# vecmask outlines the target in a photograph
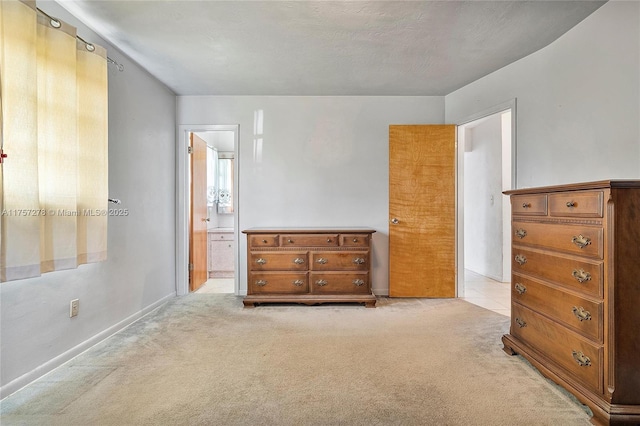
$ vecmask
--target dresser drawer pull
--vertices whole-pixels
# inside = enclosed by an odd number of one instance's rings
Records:
[[[572,309],[573,314],[581,321],[587,320],[591,320],[592,317],[589,311],[586,310],[582,307],[578,307],[574,306]]]
[[[515,231],[515,235],[519,238],[521,239],[525,237],[527,234],[526,230],[522,229],[518,229]]]
[[[293,240],[292,239],[288,239],[287,242],[291,244],[293,243]]]
[[[517,325],[521,328],[523,328],[527,325],[525,321],[519,318],[515,318],[515,321]]]
[[[327,238],[327,243],[331,243],[332,242],[331,238]]]
[[[353,263],[356,264],[360,265],[365,263],[366,262],[364,258],[354,258]]]
[[[364,285],[365,281],[361,279],[356,279],[352,281],[355,286],[360,286]]]
[[[325,258],[318,258],[316,261],[316,263],[320,264],[324,264],[328,263],[328,260]]]
[[[256,261],[257,264],[263,265],[267,263],[267,260],[263,258],[258,258]]]
[[[294,282],[293,280],[293,285],[298,286],[302,286],[304,283],[304,281],[302,280],[295,280]]]
[[[298,265],[303,264],[305,263],[304,259],[300,258],[297,258],[293,260],[293,263],[298,264]]]
[[[526,292],[526,287],[520,283],[515,283],[514,287],[517,292],[522,295],[523,294]]]
[[[581,249],[591,244],[591,239],[580,234],[581,235],[575,236],[572,238],[572,242]]]
[[[265,280],[258,280],[254,283],[258,286],[265,286],[267,283],[267,281]]]
[[[581,366],[591,366],[591,362],[590,358],[583,353],[579,351],[572,351],[572,355],[575,361]]]
[[[357,238],[353,238],[352,242],[353,241],[355,243],[359,242],[358,241],[358,239]]]
[[[576,205],[577,204],[573,201],[570,201],[566,203],[566,206],[569,208],[575,207]]]
[[[531,203],[523,203],[522,206],[522,208],[527,209],[525,208],[529,208],[531,207]]]
[[[591,280],[591,274],[581,269],[577,270],[573,270],[572,275],[578,282],[582,283]]]
[[[322,280],[317,280],[315,284],[319,286],[324,286],[328,284],[328,281],[324,280],[320,279]]]
[[[527,261],[527,260],[526,256],[519,254],[515,256],[515,261],[521,265],[524,265]]]
[[[268,240],[264,239],[263,238],[262,243],[266,243],[265,244],[268,242],[266,241]]]

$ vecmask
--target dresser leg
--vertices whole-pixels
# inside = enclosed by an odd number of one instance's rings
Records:
[[[368,308],[375,308],[376,301],[374,299],[373,301],[369,301],[365,302],[365,307]]]
[[[504,338],[507,336],[503,336],[502,338],[503,346],[503,351],[509,355],[512,356],[518,354],[513,349],[508,343],[508,341]]]

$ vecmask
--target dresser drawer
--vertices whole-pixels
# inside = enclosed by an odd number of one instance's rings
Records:
[[[560,325],[532,311],[521,305],[514,303],[512,309],[511,334],[542,353],[561,366],[578,380],[599,393],[602,392],[602,347],[591,343]]]
[[[305,247],[309,246],[320,247],[337,247],[339,242],[338,238],[338,234],[287,234],[279,236],[280,247]]]
[[[325,272],[321,273],[313,271],[310,275],[310,285],[312,294],[366,294],[370,293],[369,276],[368,272],[361,272],[339,273]]]
[[[519,216],[523,215],[528,216],[543,216],[547,215],[547,198],[545,194],[530,194],[525,195],[511,196],[511,202],[512,214],[515,216]]]
[[[254,249],[261,247],[277,247],[279,242],[279,236],[271,234],[264,234],[262,235],[258,234],[248,235],[248,242],[250,247]]]
[[[251,252],[249,260],[250,270],[255,271],[281,270],[302,271],[306,271],[308,268],[308,253],[303,251],[297,252],[293,251],[285,252],[264,252]]]
[[[549,208],[550,216],[583,217],[603,217],[603,191],[577,191],[573,192],[549,194]]]
[[[513,246],[512,251],[512,272],[541,278],[548,281],[590,294],[599,298],[603,297],[603,262],[599,261],[555,254],[550,254],[533,249],[528,249],[521,246]]]
[[[512,227],[512,239],[518,244],[524,244],[551,248],[571,253],[602,259],[604,243],[603,240],[603,229],[599,227],[580,225],[546,224],[527,222],[513,222]]]
[[[309,287],[307,273],[290,273],[268,272],[252,272],[249,274],[248,291],[252,294],[297,294],[309,292]]]
[[[349,247],[369,247],[369,234],[341,234],[339,238],[340,242],[340,246]]]
[[[329,270],[340,271],[344,270],[369,271],[369,252],[360,251],[347,251],[339,252],[319,251],[319,252],[310,252],[311,264],[311,270],[318,271],[325,271]]]
[[[512,281],[512,300],[550,317],[560,321],[575,331],[597,342],[602,344],[603,334],[603,302],[580,297],[517,274],[513,274]]]

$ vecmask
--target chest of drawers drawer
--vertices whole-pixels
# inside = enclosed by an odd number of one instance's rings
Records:
[[[365,251],[321,252],[310,252],[311,262],[311,269],[315,271],[331,271],[329,270],[343,271],[354,270],[365,271],[369,270],[369,253]]]
[[[602,391],[602,383],[600,379],[602,372],[602,347],[594,344],[588,340],[580,337],[566,328],[521,305],[514,303],[512,307],[512,334],[526,343],[547,354],[554,361],[580,381],[589,387],[599,392]]]
[[[306,272],[300,273],[264,272],[250,272],[248,283],[251,293],[258,294],[264,293],[269,294],[303,294],[309,292],[308,274]]]
[[[350,272],[346,273],[326,272],[311,272],[310,277],[311,293],[316,294],[366,294],[370,292],[369,287],[369,276],[368,272]]]
[[[603,257],[603,228],[597,226],[552,224],[515,221],[512,225],[513,238],[515,243],[519,245],[528,245],[544,247],[568,253],[602,259]]]
[[[551,194],[548,196],[549,204],[549,215],[557,217],[603,217],[603,191],[575,191],[577,192]]]
[[[544,194],[526,194],[528,195],[513,196],[511,200],[512,215],[533,216],[545,216],[547,213],[547,196]]]
[[[562,290],[547,284],[513,273],[512,300],[516,302],[562,323],[574,331],[602,344],[603,338],[603,304],[601,300],[592,299]]]
[[[527,275],[549,281],[562,286],[598,297],[603,297],[603,262],[567,255],[561,255],[515,245],[512,252],[513,256],[512,271],[521,275]]]
[[[248,260],[251,266],[251,271],[270,271],[279,270],[306,271],[308,268],[308,253],[304,251],[268,252],[260,251],[251,252]]]
[[[337,247],[339,244],[339,234],[284,234],[279,237],[279,245],[282,247]]]

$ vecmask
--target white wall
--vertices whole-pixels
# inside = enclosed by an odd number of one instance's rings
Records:
[[[465,268],[496,280],[502,281],[503,254],[502,211],[502,121],[501,114],[495,114],[467,129],[465,136],[464,169],[464,204],[466,208],[464,214],[464,260]]]
[[[552,44],[543,49],[446,96],[446,122],[451,123],[517,97],[517,186],[523,187],[617,178],[640,178],[640,22],[640,1],[610,1]]]
[[[239,221],[239,230],[256,227],[369,227],[376,230],[373,239],[373,290],[378,295],[388,294],[388,125],[393,124],[441,124],[444,119],[444,97],[232,97],[178,96],[178,125],[212,125],[239,124]],[[239,292],[246,295],[246,238],[241,234],[239,249]],[[254,119],[262,110],[263,126],[259,125]]]
[[[110,217],[108,224],[108,260],[101,263],[84,265],[75,270],[48,273],[38,278],[2,283],[0,287],[0,321],[1,395],[5,396],[55,367],[135,319],[144,312],[175,293],[175,95],[163,85],[96,36],[55,3],[39,2],[38,6],[50,14],[78,27],[78,34],[86,40],[108,47],[108,55],[126,66],[123,73],[109,65],[109,196],[123,200],[119,207],[130,209],[129,217]],[[76,298],[81,301],[78,317],[69,318],[69,301]]]

